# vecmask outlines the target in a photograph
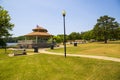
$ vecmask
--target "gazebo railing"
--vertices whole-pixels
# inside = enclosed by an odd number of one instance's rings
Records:
[[[35,46],[42,47],[49,47],[50,45],[51,44],[46,42],[48,41],[42,41],[42,43],[40,39],[40,41],[38,41],[37,45],[35,40],[19,40],[18,43],[19,46],[23,46],[27,48],[31,48]]]
[[[20,40],[19,39],[18,44],[36,44],[36,41],[34,40]],[[38,40],[37,44],[42,43],[47,43],[47,41],[42,40]]]
[[[19,39],[18,44],[34,44],[36,42],[33,40],[20,40]]]

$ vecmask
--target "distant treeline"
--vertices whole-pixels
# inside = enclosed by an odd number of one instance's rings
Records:
[[[98,20],[97,18],[97,23],[95,25],[92,30],[87,31],[83,32],[73,32],[68,35],[66,35],[66,40],[92,40],[90,39],[97,41],[105,41],[106,44],[107,42],[107,40],[120,40],[120,22],[119,24],[116,20],[115,22],[115,18],[110,17],[106,15],[105,16],[101,16]],[[24,36],[20,36],[18,37],[9,37],[5,39],[7,42],[18,42],[18,40],[25,40],[25,37]],[[55,36],[54,35],[52,39],[49,39],[49,41],[53,40],[57,42],[58,43],[64,42],[63,41],[64,36],[63,34],[59,34]]]
[[[74,40],[72,41],[77,40],[89,40],[94,39],[96,41],[104,41],[104,36],[96,36],[95,32],[93,31],[95,30],[88,30],[90,31],[80,32],[73,32],[68,35],[66,35],[66,40]],[[18,40],[25,40],[25,37],[24,36],[21,36],[17,37],[12,37],[6,38],[6,41],[10,43],[18,42]],[[111,40],[120,40],[120,33],[118,32],[114,32],[116,33],[112,34],[113,32],[112,31],[110,35],[108,35],[108,39]],[[53,40],[55,40],[55,42],[59,43],[63,42],[63,37],[64,39],[63,35],[64,36],[63,34],[59,34],[55,36],[53,36]],[[120,31],[120,27],[118,30]]]

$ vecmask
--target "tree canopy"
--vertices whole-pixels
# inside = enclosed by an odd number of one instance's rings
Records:
[[[118,37],[119,34],[118,33],[120,32],[119,28],[120,26],[118,22],[114,20],[116,19],[111,17],[110,17],[106,15],[105,16],[101,16],[98,20],[97,18],[97,22],[93,29],[96,39],[100,40],[98,39],[104,39],[105,43],[107,43],[107,40],[110,39],[118,39],[119,35]]]
[[[7,36],[8,36],[12,35],[8,32],[11,31],[14,25],[15,24],[13,24],[10,22],[11,18],[10,17],[7,10],[3,9],[4,8],[0,6],[0,38]]]
[[[4,37],[7,37],[11,35],[9,32],[10,31],[11,31],[14,26],[15,25],[10,22],[11,19],[9,15],[7,10],[6,10],[2,7],[0,5],[0,43],[1,41],[0,45],[4,46],[2,45],[5,44],[5,40],[1,39]],[[4,42],[4,43],[3,44],[3,42]]]
[[[68,35],[68,39],[71,40],[81,39],[80,33],[78,32],[73,32]]]

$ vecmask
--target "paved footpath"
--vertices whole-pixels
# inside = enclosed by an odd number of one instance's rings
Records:
[[[68,56],[80,57],[93,58],[97,59],[108,60],[118,62],[120,62],[120,58],[116,58],[103,56],[99,56],[87,55],[74,54],[65,54]],[[49,52],[44,49],[40,49],[39,52],[42,53],[55,55],[59,55],[64,56],[64,54],[63,53],[59,53]]]

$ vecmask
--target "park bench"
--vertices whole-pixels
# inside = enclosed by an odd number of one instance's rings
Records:
[[[26,55],[26,50],[24,49],[13,49],[13,52],[14,56],[25,55]]]

